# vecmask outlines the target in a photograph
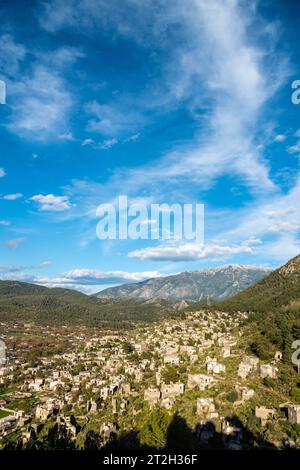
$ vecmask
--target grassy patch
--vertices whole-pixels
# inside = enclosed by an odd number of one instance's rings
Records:
[[[1,419],[10,415],[11,413],[8,412],[4,410],[0,409],[0,419]]]

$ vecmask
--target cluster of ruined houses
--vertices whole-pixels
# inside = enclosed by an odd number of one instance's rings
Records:
[[[31,420],[31,415],[27,414],[22,410],[13,410],[6,408],[5,404],[6,403],[2,401],[2,403],[0,403],[0,409],[6,412],[7,412],[7,416],[4,417],[0,419],[0,435],[4,435],[12,429],[17,425],[22,428],[23,427],[27,425]]]
[[[156,379],[157,387],[153,387],[147,388],[144,392],[144,400],[148,402],[151,407],[158,403],[163,407],[168,409],[173,407],[176,397],[184,393],[185,388],[185,384],[180,382],[168,384],[161,383],[161,366],[156,373]],[[226,369],[225,365],[221,363],[215,358],[207,356],[205,362],[207,374],[198,373],[188,374],[187,383],[186,385],[188,389],[192,389],[196,388],[202,391],[208,389],[214,382],[214,375],[225,373]],[[180,354],[185,353],[188,357],[191,364],[197,362],[199,358],[199,354],[209,348],[214,342],[210,340],[203,340],[199,347],[182,345],[183,346],[176,345],[176,346],[168,344],[163,357],[163,365],[169,364],[176,365],[180,365]],[[237,343],[224,335],[218,334],[216,339],[218,344],[221,348],[221,354],[223,358],[229,357],[231,353],[231,348]]]
[[[148,402],[151,408],[157,404],[168,409],[173,407],[177,396],[183,394],[185,389],[196,389],[203,391],[210,388],[213,384],[215,380],[214,376],[225,373],[226,367],[215,358],[208,356],[205,361],[207,374],[198,373],[194,374],[188,374],[186,385],[181,382],[166,384],[160,382],[160,373],[156,373],[157,383],[157,387],[150,387],[144,391],[144,400]],[[277,378],[278,368],[276,365],[282,358],[282,352],[276,352],[272,363],[261,363],[257,357],[253,356],[245,356],[240,363],[238,369],[237,374],[241,379],[245,379],[250,376],[258,375],[262,378],[268,377],[273,379]],[[218,419],[219,415],[212,397],[197,399],[197,413],[204,421]],[[267,421],[276,417],[276,410],[261,406],[255,408],[255,416],[260,419],[262,426],[266,425]],[[234,387],[238,393],[239,398],[235,403],[238,405],[252,398],[255,394],[254,390],[242,385],[238,384]],[[286,406],[287,415],[288,419],[291,424],[300,424],[300,405],[288,403]],[[231,356],[231,348],[236,344],[219,336],[218,343],[221,347],[221,354],[223,358]],[[168,353],[164,359],[164,363],[176,364],[180,364],[179,355]]]
[[[70,416],[65,416],[62,411],[64,405],[69,405],[71,409],[80,408],[82,414],[92,415],[103,409],[110,408],[114,415],[126,412],[130,400],[140,395],[136,388],[144,390],[143,399],[152,407],[158,404],[167,409],[171,409],[179,396],[187,390],[196,389],[202,391],[209,389],[226,374],[226,367],[222,360],[230,357],[236,343],[230,336],[230,329],[238,326],[239,319],[223,313],[206,314],[204,319],[201,313],[194,312],[190,317],[178,321],[167,320],[135,334],[134,338],[115,335],[89,337],[86,341],[84,351],[78,351],[42,358],[38,366],[32,367],[26,363],[4,364],[0,369],[0,383],[13,383],[16,376],[20,385],[16,386],[16,394],[40,397],[40,401],[33,412],[28,414],[12,411],[10,415],[0,421],[0,433],[5,434],[16,428],[23,429],[23,442],[28,441],[38,430],[38,425],[55,416],[58,425],[66,428],[71,439],[75,439],[78,431]],[[281,358],[281,353],[277,352],[272,363],[263,364],[255,356],[244,356],[238,367],[237,375],[242,381],[251,375],[276,378],[278,370],[277,363]],[[162,369],[169,365],[179,366],[183,362],[197,370],[200,356],[204,358],[202,366],[206,368],[206,373],[187,373],[187,382],[164,383],[162,376]],[[199,422],[216,421],[222,422],[224,434],[229,433],[230,425],[219,415],[213,397],[197,398],[196,405]],[[276,416],[275,410],[261,406],[256,408],[255,413],[263,425]],[[240,404],[252,398],[256,392],[242,384],[236,384]],[[288,418],[291,423],[300,424],[300,405],[287,404]],[[102,422],[100,432],[105,436],[117,431],[116,423]],[[138,357],[137,361],[132,361],[123,346],[128,340],[132,342]],[[156,381],[156,385],[143,388],[144,377],[151,372]],[[209,355],[214,350],[218,347],[218,359]],[[73,372],[77,367],[84,364],[84,370]],[[218,327],[224,324],[225,319],[227,323],[227,330]],[[92,394],[94,398],[86,398]],[[30,427],[25,428],[31,422]]]
[[[257,357],[253,356],[245,356],[239,365],[238,372],[238,376],[244,379],[248,377],[250,374],[254,374],[259,373],[262,378],[268,377],[273,378],[277,378],[278,368],[275,364],[262,364]],[[275,363],[281,360],[283,354],[279,351],[275,353],[274,361]]]

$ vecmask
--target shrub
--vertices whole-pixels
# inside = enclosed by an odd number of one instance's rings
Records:
[[[227,401],[228,401],[232,403],[234,403],[239,397],[239,395],[237,391],[236,390],[232,390],[232,391],[228,393],[226,397]]]
[[[265,377],[263,380],[263,384],[267,387],[270,388],[274,388],[276,384],[276,381],[273,379],[269,377]]]
[[[172,365],[167,365],[161,372],[161,376],[163,380],[166,384],[173,383],[178,381],[179,377],[178,371],[176,367]]]
[[[290,395],[291,397],[296,399],[299,400],[300,400],[300,389],[298,388],[293,388],[292,390],[291,388]]]

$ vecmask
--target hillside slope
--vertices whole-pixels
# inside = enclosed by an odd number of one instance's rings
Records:
[[[251,312],[245,321],[247,329],[244,335],[246,335],[251,352],[257,355],[261,359],[266,360],[273,359],[275,351],[282,351],[284,360],[289,364],[291,361],[291,356],[294,351],[292,345],[295,340],[299,340],[300,336],[300,256],[297,256],[286,264],[272,273],[267,277],[253,286],[225,301],[216,303],[214,307],[228,312],[245,311]]]
[[[265,278],[254,285],[241,292],[222,303],[223,307],[237,310],[250,311],[264,311],[272,309],[276,309],[289,304],[294,301],[300,299],[300,255],[291,260],[285,265],[274,271]]]
[[[175,275],[159,278],[155,278],[133,284],[127,284],[106,289],[95,295],[100,298],[124,299],[128,298],[137,299],[163,299],[173,301],[187,300],[200,302],[210,300],[221,300],[229,297],[253,284],[268,275],[270,270],[250,266],[234,265],[228,265],[220,267],[197,271],[185,272]]]
[[[39,324],[76,324],[90,326],[122,327],[129,326],[130,322],[135,321],[152,321],[157,320],[172,311],[172,306],[167,305],[161,303],[158,305],[154,303],[146,304],[143,302],[120,302],[112,300],[100,299],[73,290],[60,288],[49,288],[23,282],[15,281],[0,281],[0,321],[27,322],[32,321]]]

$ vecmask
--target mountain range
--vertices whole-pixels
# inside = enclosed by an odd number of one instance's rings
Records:
[[[171,301],[178,301],[185,300],[198,302],[212,300],[222,300],[230,297],[247,288],[267,276],[271,271],[270,269],[251,266],[235,265],[227,265],[205,270],[199,270],[188,272],[184,272],[174,275],[163,277],[149,279],[141,282],[122,285],[106,289],[94,295],[99,298],[110,299],[137,299],[141,300],[160,299]]]
[[[237,265],[231,265],[205,270],[182,273],[177,275],[154,279],[138,283],[111,288],[91,296],[73,290],[60,288],[50,288],[18,281],[0,281],[0,321],[31,321],[43,324],[73,324],[102,327],[125,328],[137,322],[155,321],[183,310],[201,308],[207,304],[207,300],[211,300],[211,307],[228,311],[247,311],[258,312],[260,316],[255,318],[260,324],[266,335],[272,330],[272,325],[287,320],[287,315],[294,319],[293,328],[298,330],[300,326],[298,318],[300,310],[300,256],[297,256],[282,267],[271,272],[267,269]]]

